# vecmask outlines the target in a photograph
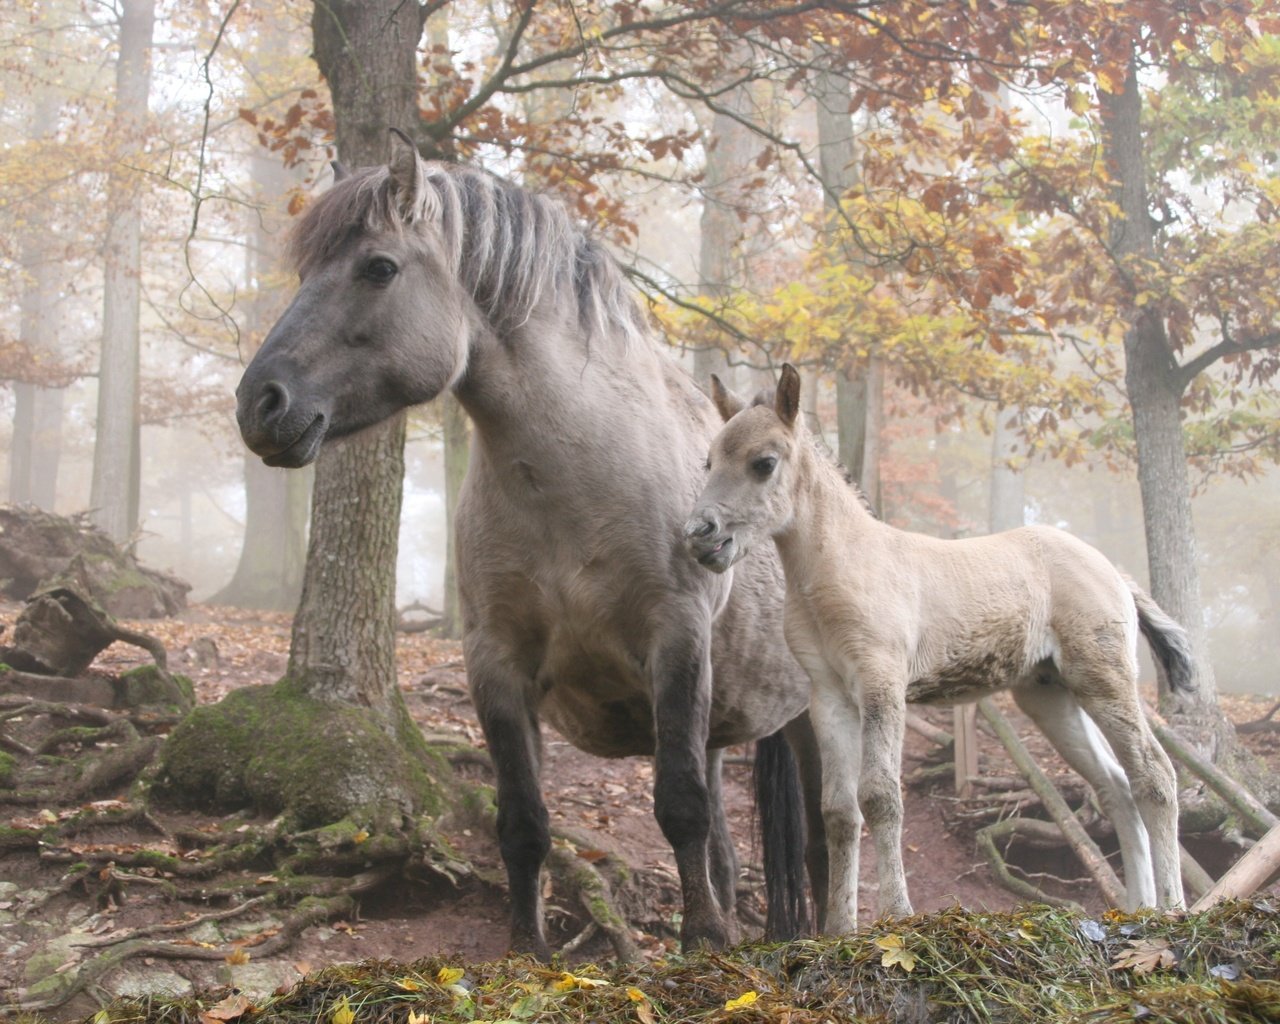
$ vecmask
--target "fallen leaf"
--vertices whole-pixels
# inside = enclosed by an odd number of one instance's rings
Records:
[[[221,1022],[234,1021],[253,1009],[253,1003],[248,997],[241,993],[233,993],[208,1009],[200,1013],[199,1018],[203,1024],[215,1024]]]
[[[397,987],[404,991],[411,992],[415,992],[420,991],[420,987],[418,983],[408,978],[401,978],[396,981]]]
[[[231,965],[243,965],[249,963],[252,955],[244,948],[238,947],[225,957],[225,962]]]
[[[331,1024],[353,1024],[355,1017],[354,1011],[350,1007],[348,998],[345,994],[339,1001],[332,1014],[331,1019]]]
[[[734,1011],[752,1006],[756,1003],[759,997],[757,991],[751,990],[736,998],[728,1000],[723,1008],[727,1011]]]
[[[409,1011],[407,1024],[429,1024],[430,1019],[427,1014],[417,1014],[414,1010],[410,1009]]]
[[[598,849],[589,849],[587,850],[581,850],[577,851],[577,857],[591,863],[596,863],[610,856],[606,851]]]
[[[916,963],[916,957],[904,947],[902,938],[894,933],[875,939],[875,945],[883,951],[881,963],[887,967],[896,965],[901,967],[905,972],[912,972]]]
[[[1131,970],[1138,975],[1148,974],[1158,969],[1173,967],[1177,962],[1177,957],[1167,940],[1160,939],[1137,939],[1128,941],[1129,948],[1118,953],[1111,965],[1112,970]]]
[[[436,978],[437,983],[443,986],[447,986],[452,985],[462,979],[465,973],[464,969],[458,968],[442,967],[438,972]]]
[[[560,977],[551,986],[554,991],[563,992],[579,989],[592,989],[608,986],[610,982],[578,976],[568,972],[563,972]]]

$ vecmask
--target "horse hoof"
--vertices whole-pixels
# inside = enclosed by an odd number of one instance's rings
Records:
[[[552,956],[551,950],[545,939],[537,935],[519,935],[513,934],[510,943],[510,954],[517,956],[528,956],[542,963],[550,963]]]
[[[683,952],[691,952],[697,950],[719,951],[729,946],[729,936],[723,922],[709,922],[702,925],[686,924],[681,933],[681,947]]]

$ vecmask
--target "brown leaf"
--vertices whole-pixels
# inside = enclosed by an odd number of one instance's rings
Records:
[[[200,1013],[199,1018],[202,1024],[216,1024],[216,1022],[223,1022],[236,1020],[252,1010],[254,1006],[253,1002],[246,996],[240,993],[233,993],[210,1008]]]

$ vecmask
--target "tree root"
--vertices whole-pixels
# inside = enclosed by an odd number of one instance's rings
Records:
[[[1013,817],[982,828],[974,836],[979,848],[990,865],[999,884],[1022,899],[1044,903],[1082,913],[1084,908],[1074,901],[1053,896],[1013,874],[1006,856],[1009,844],[1016,838],[1021,838],[1061,845],[1062,834],[1056,824],[1038,819]],[[1004,851],[998,845],[1002,840],[1004,845]]]

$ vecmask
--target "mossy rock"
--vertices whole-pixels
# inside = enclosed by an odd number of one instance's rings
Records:
[[[164,674],[153,664],[140,666],[121,675],[114,683],[116,690],[116,705],[120,707],[136,708],[141,707],[165,707],[184,713],[192,709],[196,703],[194,685],[191,679],[179,674]]]
[[[198,707],[173,731],[162,749],[153,796],[181,805],[221,812],[248,808],[270,815],[285,814],[290,828],[303,831],[350,819],[373,832],[401,830],[406,818],[440,813],[445,805],[442,782],[451,775],[447,762],[430,750],[407,714],[393,737],[366,708],[315,701],[286,679],[273,685],[247,687],[234,691],[217,704]]]

